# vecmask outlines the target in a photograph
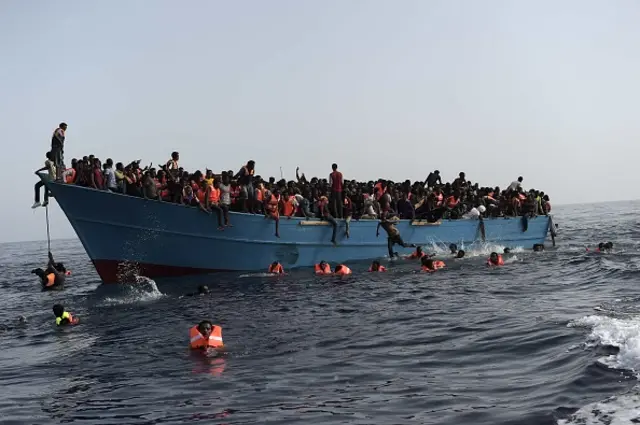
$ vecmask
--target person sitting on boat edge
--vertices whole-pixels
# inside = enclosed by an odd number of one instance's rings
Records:
[[[192,327],[189,332],[190,344],[190,349],[201,350],[206,350],[210,348],[219,349],[223,347],[222,328],[208,320],[203,320],[197,325]]]
[[[314,266],[316,276],[317,275],[327,275],[332,273],[332,271],[330,265],[323,260],[319,263]]]
[[[444,262],[440,260],[434,260],[427,257],[422,257],[421,262],[421,270],[424,271],[429,272],[433,272],[440,269],[445,267],[446,266]]]
[[[284,274],[284,270],[282,265],[279,262],[275,261],[269,266],[268,271],[268,273],[273,274]]]
[[[79,319],[76,317],[74,318],[69,312],[65,311],[65,307],[59,304],[55,304],[52,309],[56,319],[55,320],[57,326],[75,325],[75,324],[79,323]]]
[[[386,268],[380,264],[380,262],[376,260],[374,260],[371,265],[368,271],[371,272],[385,272],[386,270]]]
[[[352,274],[352,272],[350,268],[345,265],[341,264],[340,264],[336,266],[334,272],[335,275],[343,276]]]
[[[331,224],[333,228],[331,241],[335,246],[337,243],[336,236],[338,223],[335,219],[331,214],[329,208],[329,199],[325,196],[321,196],[317,203],[317,207],[320,217]]]
[[[496,252],[492,252],[489,257],[487,261],[487,265],[490,266],[502,266],[504,265],[504,261],[502,255],[497,254]]]
[[[268,198],[265,202],[265,218],[272,218],[275,222],[275,236],[280,239],[279,230],[279,217],[280,219],[279,211],[280,197],[280,193],[277,189],[268,194]]]

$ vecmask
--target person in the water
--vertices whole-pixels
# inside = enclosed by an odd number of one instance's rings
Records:
[[[52,309],[55,316],[55,321],[57,326],[76,325],[79,321],[78,317],[73,317],[70,312],[65,311],[65,307],[59,304],[55,304]]]
[[[504,261],[502,255],[495,253],[497,252],[492,252],[490,255],[489,259],[487,261],[487,265],[492,266],[502,266],[504,265]]]
[[[433,272],[440,269],[445,267],[445,263],[443,261],[439,260],[435,260],[425,257],[424,256],[421,260],[421,270],[424,271],[429,272]]]
[[[504,248],[503,253],[504,254],[510,254],[511,252],[510,248],[506,247],[508,248]]]
[[[533,251],[536,252],[540,252],[544,251],[545,248],[543,244],[534,244],[533,247]]]
[[[195,293],[189,293],[185,295],[190,297],[193,296],[203,296],[209,294],[210,291],[209,290],[208,286],[204,285],[201,285],[198,287],[198,291]]]
[[[221,327],[212,323],[210,320],[203,320],[197,325],[192,327],[189,332],[190,344],[190,349],[202,350],[206,351],[210,348],[219,349],[223,348],[222,331]]]
[[[48,255],[49,259],[47,267],[45,270],[39,268],[31,270],[31,273],[35,274],[40,278],[43,290],[56,290],[64,288],[65,279],[65,275],[70,274],[66,269],[63,263],[56,263],[51,252],[49,250]]]
[[[375,260],[376,261],[373,261],[369,269],[369,272],[385,272],[386,270],[386,268],[385,267],[381,265],[379,261]]]
[[[282,266],[278,261],[274,261],[269,267],[268,269],[268,273],[273,274],[284,274],[284,270]]]
[[[386,232],[388,236],[387,238],[389,258],[393,258],[395,254],[393,251],[393,246],[397,244],[405,248],[410,247],[414,248],[418,246],[415,244],[408,244],[403,241],[400,235],[400,233],[396,227],[396,222],[384,218],[379,221],[376,231],[376,237],[379,237],[379,230],[381,226]]]
[[[465,251],[463,250],[458,250],[456,254],[455,252],[455,258],[458,259],[464,258],[465,254]]]
[[[332,273],[331,266],[327,263],[324,260],[314,266],[314,270],[316,275],[327,275]]]
[[[345,265],[341,264],[340,264],[336,266],[334,272],[335,275],[343,276],[352,274],[352,272],[350,268]]]
[[[458,251],[458,248],[456,244],[455,243],[451,243],[449,246],[450,252],[451,254],[456,255]]]

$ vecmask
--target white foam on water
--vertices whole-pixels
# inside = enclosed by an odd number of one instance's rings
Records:
[[[279,276],[278,274],[263,272],[259,272],[261,273],[252,273],[239,275],[238,278],[242,278],[261,277],[274,277]]]
[[[631,371],[640,379],[640,317],[634,316],[621,318],[595,315],[589,315],[569,323],[567,327],[584,328],[592,329],[583,346],[587,347],[604,346],[613,346],[619,349],[618,354],[601,357],[598,362],[612,369]],[[640,419],[640,387],[636,387],[627,393],[611,397],[603,401],[588,404],[578,410],[568,419],[558,420],[559,425],[577,424],[586,425],[617,425],[637,423]]]
[[[590,315],[571,322],[566,326],[571,327],[584,327],[591,328],[591,332],[588,336],[585,344],[587,347],[602,346],[611,346],[619,348],[618,354],[601,357],[598,361],[602,364],[613,369],[630,370],[640,378],[640,317],[633,317],[617,318],[605,316],[594,315]]]
[[[583,425],[627,425],[635,423],[640,420],[640,395],[636,387],[631,393],[611,397],[603,401],[593,403],[586,405],[578,410],[568,419],[558,420],[558,425],[578,424]]]
[[[156,282],[149,278],[143,276],[135,276],[136,283],[125,285],[125,295],[118,297],[106,297],[103,304],[110,305],[120,305],[154,301],[165,296],[158,288]]]

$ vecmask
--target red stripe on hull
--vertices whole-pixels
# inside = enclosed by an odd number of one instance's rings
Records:
[[[103,283],[130,283],[135,282],[135,275],[152,278],[161,277],[172,277],[203,274],[207,274],[215,272],[223,272],[229,270],[207,269],[162,265],[146,263],[138,263],[122,262],[114,260],[93,260],[93,263]]]

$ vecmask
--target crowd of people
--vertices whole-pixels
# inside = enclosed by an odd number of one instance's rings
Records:
[[[257,174],[255,161],[250,160],[237,171],[230,170],[217,173],[211,170],[189,172],[180,166],[180,154],[174,151],[166,163],[154,167],[152,163],[142,167],[140,159],[129,163],[115,162],[110,158],[103,161],[92,155],[72,160],[67,168],[64,163],[64,141],[68,124],[62,122],[53,134],[51,151],[47,152],[44,166],[35,173],[46,171],[50,179],[87,187],[167,202],[177,203],[199,208],[205,212],[217,214],[219,229],[231,226],[229,211],[268,215],[276,220],[276,235],[279,236],[277,223],[280,217],[317,217],[335,223],[335,219],[344,219],[348,222],[352,219],[402,219],[436,221],[443,219],[470,219],[482,217],[519,216],[535,216],[549,213],[551,209],[549,195],[534,189],[524,191],[521,176],[505,188],[483,186],[468,180],[463,171],[453,182],[443,183],[438,170],[432,171],[424,181],[412,181],[397,182],[381,179],[365,182],[345,179],[335,163],[326,178],[307,178],[296,169],[296,179],[288,181],[272,177],[264,178]],[[33,208],[49,203],[46,188],[44,202],[40,203],[41,182],[37,182]]]

